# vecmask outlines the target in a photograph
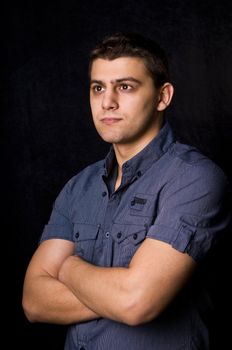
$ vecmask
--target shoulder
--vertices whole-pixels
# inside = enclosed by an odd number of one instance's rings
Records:
[[[199,183],[205,184],[206,187],[214,185],[220,186],[225,186],[229,185],[228,180],[225,174],[221,168],[214,162],[210,158],[203,154],[196,148],[190,145],[184,144],[179,142],[175,142],[169,153],[172,160],[171,164],[175,167],[175,172],[176,176],[173,177],[173,180],[182,178],[182,181],[189,182],[197,181]]]
[[[104,160],[100,160],[100,161],[93,163],[86,167],[68,180],[63,187],[61,192],[65,193],[69,195],[76,194],[80,191],[82,191],[86,188],[91,186],[91,184],[96,184],[99,180],[104,171]]]
[[[86,183],[90,184],[91,182],[96,181],[96,179],[100,177],[101,174],[103,174],[104,168],[104,160],[101,160],[92,164],[91,164],[82,170],[74,176],[68,181],[68,185],[70,188],[71,191],[76,186],[80,184],[83,185]]]
[[[197,149],[191,146],[177,142],[175,142],[169,150],[166,160],[165,170],[162,175],[161,198],[162,203],[168,203],[183,202],[187,203],[189,200],[193,205],[193,201],[197,199],[196,203],[200,203],[210,205],[216,205],[225,199],[228,201],[231,197],[231,186],[225,174],[219,166]],[[172,197],[173,201],[169,201]]]

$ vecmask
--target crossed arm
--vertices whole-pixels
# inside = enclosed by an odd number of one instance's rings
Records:
[[[37,250],[31,261],[26,274],[24,286],[23,303],[25,313],[30,321],[34,321],[67,324],[85,321],[100,317],[104,317],[131,325],[135,325],[147,322],[159,315],[171,301],[193,273],[196,265],[192,258],[186,254],[181,253],[174,249],[169,244],[153,239],[147,238],[140,247],[132,259],[128,268],[108,267],[98,267],[86,262],[77,256],[73,256],[74,250],[73,244],[67,241],[54,239],[43,242]]]
[[[72,242],[60,239],[52,239],[43,242],[37,249],[31,260],[26,273],[23,290],[23,298],[22,302],[25,314],[30,322],[41,322],[63,324],[70,324],[76,322],[80,322],[93,319],[98,317],[94,312],[82,304],[69,289],[69,288],[58,280],[58,273],[65,259],[74,253],[74,245]]]

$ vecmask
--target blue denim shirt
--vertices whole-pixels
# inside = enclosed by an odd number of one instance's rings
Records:
[[[223,173],[214,163],[191,146],[176,142],[167,122],[157,136],[139,153],[123,165],[122,183],[118,189],[114,191],[117,170],[113,147],[106,158],[86,168],[74,177],[65,185],[55,202],[50,219],[42,234],[41,241],[53,238],[59,238],[75,242],[75,253],[89,262],[99,266],[127,266],[141,243],[148,237],[166,242],[179,251],[190,255],[198,263],[204,258],[214,243],[218,233],[227,225],[229,213],[224,209],[224,197],[227,191],[227,182]],[[137,326],[130,326],[103,318],[70,326],[65,345],[66,350],[82,349],[91,350],[144,350],[209,349],[207,327],[204,321],[202,306],[206,312],[208,302],[198,282],[194,285],[194,278],[191,287],[187,286],[161,316],[146,324]]]

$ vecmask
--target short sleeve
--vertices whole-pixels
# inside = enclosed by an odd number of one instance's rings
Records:
[[[54,203],[50,218],[48,224],[45,226],[40,239],[40,243],[45,240],[53,238],[64,239],[71,241],[73,240],[73,225],[70,219],[70,212],[69,208],[70,206],[69,202],[70,192],[69,183],[67,183],[61,191],[58,196]]]
[[[231,191],[227,180],[223,173],[217,166],[210,163],[210,166],[190,166],[181,175],[177,176],[164,187],[161,196],[158,214],[153,224],[149,229],[147,237],[161,240],[168,243],[174,248],[181,252],[189,254],[195,261],[199,261],[203,259],[214,243],[215,243],[219,233],[226,228],[230,220],[230,205]]]

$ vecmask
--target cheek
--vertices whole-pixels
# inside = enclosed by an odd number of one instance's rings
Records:
[[[100,108],[99,103],[99,102],[95,100],[91,100],[90,102],[90,106],[92,115],[92,118],[95,119],[99,113]]]
[[[146,96],[146,98],[144,98],[142,103],[141,106],[141,110],[143,111],[144,115],[147,115],[148,117],[155,114],[157,110],[157,100],[155,95],[154,97],[154,94],[149,95],[151,96]]]
[[[90,106],[92,111],[95,109],[96,101],[92,98],[90,96]]]
[[[152,100],[154,99],[143,98],[145,99],[134,101],[130,101],[130,103],[128,105],[128,110],[130,114],[134,116],[146,118],[146,116],[148,117],[155,112],[155,101]]]
[[[119,105],[121,110],[127,112],[132,115],[139,114],[146,108],[146,104],[144,101],[144,100],[136,98],[133,96],[126,96],[126,98],[124,98],[119,101]]]

